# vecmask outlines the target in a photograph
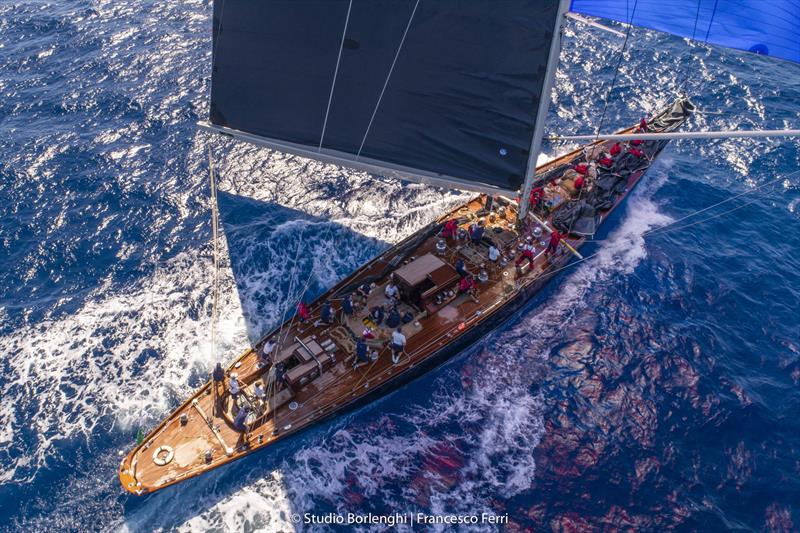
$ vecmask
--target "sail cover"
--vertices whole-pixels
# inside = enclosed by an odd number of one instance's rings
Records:
[[[800,40],[797,35],[800,24],[800,0],[572,0],[571,11],[649,28],[728,47],[796,62],[800,62]]]
[[[213,59],[210,120],[213,125],[252,135],[264,143],[307,156],[332,155],[343,163],[364,162],[379,168],[402,169],[405,174],[453,179],[453,184],[478,184],[490,189],[516,191],[523,181],[535,124],[544,79],[559,6],[558,0],[214,0]]]

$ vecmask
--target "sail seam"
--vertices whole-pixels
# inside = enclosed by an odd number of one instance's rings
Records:
[[[321,152],[324,137],[330,110],[339,68],[348,25],[352,6],[352,0],[350,0],[348,7],[347,13],[337,58],[335,70],[328,101],[322,131],[318,148],[318,152]]]
[[[396,53],[375,107],[356,156],[356,161],[359,158],[379,107],[387,87],[394,68],[411,25],[420,0],[416,0],[415,4],[400,42]]]

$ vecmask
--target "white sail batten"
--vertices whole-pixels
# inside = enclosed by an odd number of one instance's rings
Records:
[[[538,118],[535,124],[520,201],[520,214],[523,219],[528,211],[530,200],[530,195],[535,177],[537,162],[544,134],[544,125],[549,110],[550,98],[559,61],[561,46],[561,29],[564,18],[569,8],[570,0],[560,0],[558,12],[555,21],[553,38],[551,40],[547,66],[537,113]]]
[[[414,168],[370,159],[362,156],[356,160],[355,155],[324,148],[318,150],[305,146],[268,138],[205,122],[196,123],[200,129],[234,138],[257,146],[264,147],[299,156],[391,178],[400,179],[433,186],[514,197],[518,192],[442,174],[437,174]]]
[[[736,131],[711,131],[689,132],[643,133],[615,134],[597,134],[562,136],[550,136],[546,139],[553,141],[578,141],[611,140],[621,141],[640,140],[663,140],[696,139],[741,138],[786,137],[800,137],[800,129],[786,129],[782,130],[758,130]]]

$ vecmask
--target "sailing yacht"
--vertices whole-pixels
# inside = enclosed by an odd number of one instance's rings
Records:
[[[641,179],[669,141],[695,110],[686,96],[614,135],[596,134],[587,145],[536,168],[560,46],[561,24],[568,11],[636,24],[725,45],[797,61],[800,52],[785,44],[783,23],[762,25],[735,11],[740,7],[697,1],[695,11],[671,12],[668,6],[693,2],[658,2],[615,0],[516,0],[511,2],[440,0],[214,0],[210,121],[201,125],[206,130],[289,153],[388,176],[477,192],[472,198],[369,261],[259,340],[225,368],[218,364],[209,380],[138,443],[119,465],[121,486],[135,495],[147,494],[199,475],[292,436],[313,425],[378,398],[439,365],[491,331],[517,311],[562,270],[582,259],[580,251]],[[745,24],[750,36],[730,37]],[[685,17],[691,15],[695,27],[689,36]]]

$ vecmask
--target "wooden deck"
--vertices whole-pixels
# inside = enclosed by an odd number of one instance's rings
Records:
[[[466,239],[446,238],[443,250],[439,236],[431,235],[405,254],[397,254],[409,243],[414,243],[420,234],[414,234],[347,277],[310,306],[312,317],[307,323],[290,320],[243,354],[227,370],[224,384],[207,383],[174,412],[122,461],[119,474],[123,486],[130,492],[140,494],[157,490],[197,475],[262,448],[303,429],[399,377],[481,323],[492,320],[497,311],[521,292],[569,260],[568,252],[562,244],[555,259],[548,259],[544,252],[549,236],[546,230],[535,241],[535,260],[530,268],[516,269],[515,262],[520,246],[539,224],[524,224],[520,235],[516,218],[516,204],[500,200],[504,213],[485,214],[486,196],[481,196],[439,218],[440,223],[458,216],[464,229],[480,218],[486,227],[483,243],[475,244]],[[398,364],[393,364],[389,345],[392,329],[383,325],[374,328],[375,338],[369,345],[379,353],[377,360],[353,368],[355,346],[369,320],[369,308],[388,303],[383,290],[389,278],[383,275],[429,254],[453,265],[460,258],[476,279],[483,270],[489,279],[478,283],[475,299],[466,294],[443,295],[443,301],[426,306],[401,305],[401,314],[411,312],[414,318],[401,327],[408,341]],[[367,301],[348,319],[342,319],[338,299],[343,288],[358,286],[363,279],[377,279]],[[291,387],[274,379],[274,365],[260,365],[258,351],[268,339],[278,343],[271,360],[295,363],[286,374]],[[247,430],[238,432],[233,423],[239,404],[249,404],[259,411],[247,419]],[[330,297],[337,312],[337,322],[329,326],[319,322],[320,306]],[[550,184],[546,189],[546,198],[556,206],[571,196],[562,186]],[[228,376],[235,374],[244,388],[237,401],[228,394]],[[536,170],[542,172],[580,156],[578,149]],[[488,260],[488,242],[494,242],[503,255],[496,265]],[[159,456],[165,457],[170,448],[174,453],[172,460],[162,467],[154,462],[154,454],[165,445]],[[270,393],[266,401],[257,400],[253,386],[259,381]],[[628,191],[637,183],[644,171],[629,176]],[[572,237],[567,242],[577,250],[584,240]]]

